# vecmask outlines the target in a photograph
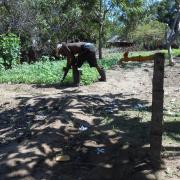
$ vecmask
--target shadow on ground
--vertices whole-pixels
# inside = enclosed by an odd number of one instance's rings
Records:
[[[18,105],[16,108],[10,108],[6,110],[1,109],[0,118],[0,168],[0,179],[41,179],[80,180],[104,180],[155,179],[153,172],[150,165],[148,156],[149,152],[149,122],[144,122],[141,116],[131,117],[125,111],[135,110],[137,104],[143,105],[145,111],[150,111],[150,107],[148,106],[148,102],[142,100],[129,97],[122,94],[107,94],[103,96],[95,95],[80,95],[71,93],[69,95],[52,98],[36,96],[32,98],[26,97],[17,97]],[[70,161],[62,162],[57,162],[56,157],[60,154],[65,154],[70,156]],[[171,123],[165,125],[170,132],[173,126],[180,127],[180,123]],[[83,131],[82,126],[88,129]],[[178,152],[178,149],[173,150]]]

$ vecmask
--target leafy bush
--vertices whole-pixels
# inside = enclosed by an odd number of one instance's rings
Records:
[[[14,65],[17,64],[18,58],[19,60],[20,48],[20,40],[15,34],[9,33],[11,34],[4,34],[0,35],[0,68],[4,67],[6,69],[10,68]]]
[[[163,45],[165,44],[164,39],[166,27],[166,25],[157,21],[152,21],[149,23],[139,24],[136,29],[132,32],[131,33],[131,37],[136,44],[142,49],[144,48],[149,49],[154,49],[158,48]]]
[[[81,81],[83,85],[88,85],[92,83],[93,82],[97,81],[98,77],[98,73],[95,68],[90,68],[89,65],[84,65],[83,68],[82,72]]]
[[[38,84],[55,84],[60,83],[60,81],[63,76],[63,67],[66,66],[66,61],[60,60],[62,61],[50,61],[48,57],[44,56],[46,57],[42,57],[41,61],[35,63],[30,65],[26,63],[19,65],[14,66],[13,68],[5,71],[6,70],[1,69],[0,74],[0,83],[5,83],[9,82],[13,83],[17,83]],[[83,64],[82,69],[81,84],[86,85],[90,84],[96,81],[97,81],[99,75],[95,68],[90,68],[88,64]],[[117,62],[118,58],[109,58],[111,57],[99,61],[100,66],[101,65],[107,69],[109,68]],[[64,83],[72,83],[72,71],[70,70],[67,76],[64,81]]]

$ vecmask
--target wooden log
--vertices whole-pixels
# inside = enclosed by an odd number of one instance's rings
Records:
[[[122,63],[123,61],[126,62],[130,61],[141,62],[147,61],[154,60],[154,55],[145,56],[141,56],[140,54],[140,56],[128,57],[129,52],[125,52],[124,55],[125,56],[121,59]]]
[[[131,61],[142,62],[147,61],[154,60],[154,55],[149,55],[151,56],[141,56],[129,57],[122,60],[126,62]]]
[[[162,143],[163,123],[163,108],[164,92],[163,88],[164,84],[164,67],[165,57],[163,53],[156,53],[154,56],[154,67],[153,78],[152,97],[152,115],[151,122],[150,141],[150,156],[152,164],[155,169],[159,169],[161,166],[161,153]]]

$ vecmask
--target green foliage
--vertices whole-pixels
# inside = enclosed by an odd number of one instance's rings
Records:
[[[87,85],[92,83],[96,81],[97,81],[98,74],[95,68],[91,68],[87,65],[86,64],[83,68],[82,73],[82,77],[81,78],[82,84]]]
[[[43,56],[40,60],[42,61],[40,61],[30,65],[26,63],[19,65],[14,66],[12,69],[6,70],[1,69],[0,74],[0,83],[17,83],[38,84],[58,84],[63,76],[63,67],[66,66],[66,61],[50,61],[48,56]],[[90,68],[88,64],[83,64],[82,69],[81,84],[86,85],[90,84],[98,80],[98,74],[95,68]],[[112,58],[108,58],[101,61],[99,62],[107,69],[109,68],[116,63],[118,59]],[[68,83],[72,83],[72,71],[70,70],[64,82],[65,84]]]
[[[121,12],[119,16],[119,20],[124,25],[123,28],[123,36],[128,39],[129,35],[129,33],[133,31],[136,27],[142,20],[146,11],[143,6],[143,0],[136,0],[134,1],[120,1]]]
[[[132,1],[122,0],[114,1],[116,0],[110,0],[106,1],[102,0],[91,0],[87,1],[73,0],[55,0],[51,1],[47,0],[17,0],[15,1],[6,1],[0,6],[0,10],[2,14],[2,21],[0,25],[0,29],[1,33],[7,32],[7,28],[12,32],[20,35],[22,48],[23,50],[27,50],[29,46],[31,46],[33,41],[34,43],[35,49],[45,48],[42,50],[46,51],[46,46],[48,50],[52,49],[56,46],[57,42],[61,42],[76,39],[85,40],[98,43],[99,36],[101,36],[102,46],[106,44],[105,43],[109,38],[122,32],[124,32],[124,37],[127,37],[128,31],[131,31],[140,20],[144,11],[142,7],[144,2],[141,0]]]
[[[61,68],[63,65],[63,63],[61,62],[55,62],[46,61],[42,62],[36,62],[35,64],[31,64],[31,65],[24,63],[26,64],[18,65],[16,66],[11,69],[4,71],[6,70],[3,70],[1,71],[0,80],[1,83],[9,82],[14,83],[23,83],[46,84],[52,84],[58,82],[60,78],[59,74],[62,72]]]
[[[168,24],[171,29],[173,25],[173,24],[177,11],[177,7],[178,7],[176,3],[176,0],[166,1],[168,0],[163,0],[161,1],[160,1],[157,7],[157,17],[160,22],[166,23]],[[178,27],[178,24],[177,25]]]
[[[106,69],[108,69],[117,64],[120,58],[119,52],[118,55],[115,57],[113,57],[113,56],[102,59],[99,63],[100,64],[102,64],[100,65]]]
[[[18,59],[19,61],[20,47],[20,41],[18,37],[14,34],[4,34],[0,35],[0,68],[4,67],[6,69],[10,68],[14,65],[17,64]]]
[[[155,47],[164,43],[164,39],[166,27],[165,24],[161,23],[157,21],[152,21],[149,23],[145,23],[138,25],[136,29],[131,33],[131,36],[135,43],[138,44],[140,45],[138,46],[144,46],[144,45],[148,47]]]
[[[174,57],[179,56],[180,56],[180,49],[173,49],[172,54]],[[163,50],[161,51],[165,53],[165,57],[168,58],[168,50]]]
[[[66,66],[66,61],[62,60],[63,61],[51,61],[50,62],[49,57],[45,56],[40,59],[42,60],[33,64],[28,65],[30,64],[25,63],[21,65],[17,65],[13,67],[14,68],[8,70],[2,69],[0,71],[0,83],[17,83],[38,84],[60,84],[60,81],[63,76],[63,67]],[[98,74],[95,68],[90,68],[88,64],[84,64],[82,67],[82,71],[81,82],[82,85],[87,85],[97,81],[98,77]],[[122,55],[121,53],[111,53],[113,54],[108,54],[105,59],[99,60],[99,62],[98,63],[106,69],[106,70],[117,64],[117,62],[121,59]],[[155,53],[152,51],[142,51],[138,52],[133,52],[128,55],[131,56],[136,56],[140,55],[144,56],[149,55]],[[72,83],[72,71],[70,70],[64,82],[65,84],[68,83]],[[180,55],[180,50],[177,49],[172,51],[174,56],[179,55]],[[167,54],[167,50],[163,50],[161,51]]]

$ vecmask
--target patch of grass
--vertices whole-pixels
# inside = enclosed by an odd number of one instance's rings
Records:
[[[60,83],[61,79],[63,76],[63,67],[67,65],[65,60],[59,61],[49,61],[48,59],[45,61],[40,61],[30,65],[26,63],[19,65],[14,66],[12,69],[7,70],[1,69],[0,72],[0,83],[17,83],[36,84],[56,84]],[[82,71],[81,82],[82,85],[88,85],[98,80],[98,74],[95,68],[90,68],[88,64],[85,63],[82,67]],[[117,63],[118,59],[112,58],[107,58],[100,61],[98,63],[105,67],[105,69],[108,69],[113,65]],[[72,70],[70,70],[66,77],[64,81],[64,83],[72,83]]]
[[[142,51],[138,52],[133,52],[132,55],[135,56],[136,55],[147,56],[155,53],[155,51]],[[173,56],[177,56],[180,55],[180,49],[174,49],[172,50]],[[166,50],[160,50],[157,52],[161,52],[165,53],[165,57],[167,58],[168,57],[167,54],[168,56],[168,51]],[[130,55],[131,57],[131,54]]]
[[[151,55],[157,52],[161,52],[165,53],[166,59],[168,56],[168,51],[166,50],[159,50],[157,51],[132,51],[132,52],[130,51],[128,56],[130,57],[135,56],[140,56],[138,55],[145,56]],[[112,53],[106,56],[109,58],[109,57],[117,59],[121,59],[123,57],[124,51],[122,54],[122,52],[120,53]],[[180,49],[173,49],[172,52],[173,52],[173,56],[180,56]]]
[[[95,68],[90,68],[88,64],[85,64],[83,67],[81,79],[81,83],[84,85],[87,85],[92,83],[93,82],[97,81],[98,77],[98,73]]]
[[[174,57],[179,56],[180,56],[180,49],[174,49],[173,48],[172,53]],[[162,50],[162,52],[164,52],[167,59],[168,55],[168,51],[166,50]]]
[[[106,69],[108,69],[117,64],[119,60],[118,55],[110,57],[107,57],[101,60],[99,60],[99,64],[105,68]]]
[[[61,79],[63,75],[63,71],[62,68],[66,65],[66,61],[63,60],[59,61],[49,61],[49,58],[45,58],[40,61],[30,65],[25,63],[26,64],[18,65],[14,66],[13,68],[8,70],[0,69],[0,83],[17,83],[36,84],[59,84]],[[82,70],[81,83],[83,85],[88,85],[98,80],[98,74],[95,68],[90,68],[88,64],[86,64],[82,66]],[[110,69],[113,65],[116,65],[118,61],[122,58],[123,54],[124,53],[111,53],[106,55],[103,59],[98,61],[98,63],[106,69]],[[140,55],[144,56],[149,55],[154,53],[154,51],[140,51],[138,52],[130,52],[129,56],[136,56]],[[65,83],[72,83],[72,71],[70,70],[64,82]],[[180,50],[177,49],[173,49],[173,55],[175,56],[180,55]],[[164,51],[167,55],[167,50],[162,50],[163,53]]]
[[[139,51],[137,52],[131,52],[129,53],[129,57],[136,56],[140,56],[138,55],[143,56],[148,56],[154,54],[154,51]]]
[[[28,65],[30,64],[24,64],[15,66],[11,69],[7,70],[1,70],[0,79],[0,83],[10,83],[8,82],[15,83],[24,83],[31,84],[29,83],[36,84],[51,84],[58,83],[60,80],[60,74],[62,74],[62,68],[65,63],[60,61],[56,62],[47,61],[45,62],[37,62],[34,64]]]

